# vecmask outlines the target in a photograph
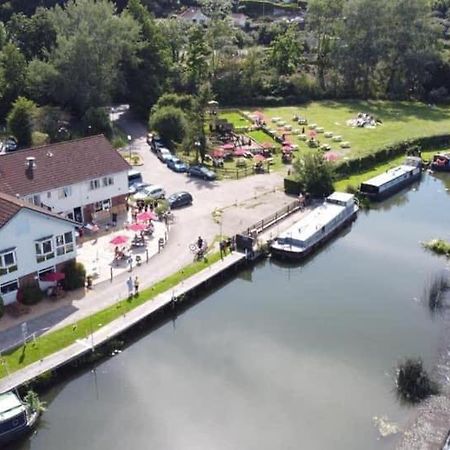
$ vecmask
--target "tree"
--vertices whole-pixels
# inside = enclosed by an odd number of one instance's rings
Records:
[[[138,46],[139,34],[139,28],[136,22],[128,13],[116,14],[113,4],[106,0],[69,0],[64,8],[57,6],[49,13],[57,31],[57,42],[49,57],[49,61],[53,64],[59,74],[54,95],[55,99],[59,104],[67,105],[78,114],[82,115],[87,109],[103,105],[109,102],[120,85],[122,73],[121,68],[121,61],[135,54]]]
[[[297,68],[301,57],[302,47],[300,43],[298,34],[293,27],[289,27],[284,33],[277,36],[273,41],[270,48],[270,61],[280,75],[291,75]]]
[[[42,8],[38,8],[33,16],[29,17],[22,13],[13,15],[7,25],[8,31],[11,41],[17,45],[28,60],[35,58],[45,58],[48,52],[53,48],[56,43],[56,28],[49,15],[47,10]]]
[[[332,168],[329,162],[324,159],[322,153],[316,150],[308,150],[299,157],[294,163],[294,175],[300,183],[304,191],[309,193],[314,196],[320,197],[329,195],[333,190]]]
[[[308,29],[313,35],[315,42],[313,47],[316,58],[317,74],[320,86],[324,91],[326,87],[325,78],[326,72],[331,68],[333,63],[332,58],[333,52],[336,42],[336,35],[340,20],[342,19],[342,12],[344,0],[311,0],[308,2],[307,19]]]
[[[92,107],[87,110],[82,119],[82,122],[85,134],[88,135],[103,134],[110,139],[112,135],[112,126],[110,120],[109,115],[104,108],[99,107],[95,108]]]
[[[141,4],[139,0],[130,0],[128,5],[127,12],[138,24],[140,28],[140,38],[137,52],[135,57],[127,59],[126,64],[125,76],[127,83],[127,99],[131,106],[140,116],[145,117],[148,113],[149,108],[155,103],[164,90],[169,70],[170,53],[168,45],[156,23],[146,8]]]
[[[186,62],[189,78],[193,86],[193,90],[196,91],[202,82],[203,83],[208,77],[208,57],[210,53],[210,50],[207,45],[203,30],[200,26],[194,26],[191,30],[189,37],[187,52],[187,60]]]
[[[192,110],[193,106],[194,97],[191,95],[184,94],[166,93],[161,96],[156,103],[153,108],[154,112],[160,108],[167,106],[172,106],[180,109],[184,112],[187,113]]]
[[[12,103],[17,97],[23,93],[26,68],[26,61],[24,56],[17,47],[10,43],[8,43],[3,48],[0,54],[0,78],[2,86],[0,90],[2,93],[0,107],[0,116],[4,117],[10,108]]]
[[[7,126],[10,133],[16,137],[20,146],[25,147],[31,145],[34,120],[36,112],[36,104],[32,101],[23,97],[19,97],[14,103],[7,117]]]
[[[166,141],[170,147],[174,148],[175,145],[181,143],[185,137],[188,126],[185,113],[181,109],[171,106],[165,106],[157,109],[155,112],[151,114],[149,122],[149,128],[156,131],[162,139]]]

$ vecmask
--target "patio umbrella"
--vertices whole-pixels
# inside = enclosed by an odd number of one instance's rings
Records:
[[[282,148],[283,151],[292,151],[293,149],[292,145],[290,144],[288,145],[283,145]]]
[[[328,152],[324,155],[324,159],[328,161],[335,161],[339,159],[339,155],[337,153],[333,152]]]
[[[222,146],[223,150],[233,150],[234,148],[234,144],[230,143],[226,143],[228,144],[225,144]]]
[[[128,240],[129,238],[126,236],[122,235],[118,235],[110,241],[111,244],[116,245],[120,245],[125,244]]]
[[[308,133],[309,137],[312,138],[316,137],[317,134],[315,130],[310,130]]]
[[[255,160],[253,161],[260,162],[264,162],[266,159],[263,155],[259,154],[255,155],[254,155],[253,159]]]
[[[143,222],[151,220],[155,220],[158,218],[157,215],[150,211],[145,211],[143,212],[138,214],[136,218],[137,218],[138,221],[143,221]]]
[[[276,146],[275,145],[269,142],[265,142],[260,145],[265,149],[272,149]]]
[[[234,151],[234,155],[237,156],[245,156],[245,154],[246,154],[248,150],[245,149],[241,147],[238,148]]]
[[[142,231],[146,229],[146,226],[140,223],[135,223],[131,225],[127,228],[129,229],[136,232]]]
[[[213,150],[212,153],[213,158],[221,158],[223,157],[225,153],[224,149],[218,148],[217,148]]]
[[[61,272],[51,272],[42,276],[41,279],[42,281],[51,282],[56,282],[65,279],[65,274]]]

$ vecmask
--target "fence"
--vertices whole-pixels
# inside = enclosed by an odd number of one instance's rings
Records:
[[[244,236],[251,236],[255,234],[259,234],[267,228],[275,224],[286,217],[295,212],[299,210],[301,206],[298,200],[292,202],[283,208],[279,210],[273,214],[261,220],[249,227],[240,234]]]

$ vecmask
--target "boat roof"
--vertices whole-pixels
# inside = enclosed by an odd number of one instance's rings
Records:
[[[309,214],[286,231],[280,234],[280,238],[287,237],[298,240],[303,242],[308,240],[312,236],[335,217],[344,210],[344,206],[324,202],[323,204],[315,209]]]
[[[389,170],[384,173],[372,178],[362,184],[376,186],[378,187],[383,185],[390,181],[410,172],[416,168],[416,167],[409,165],[401,165]]]
[[[0,421],[6,420],[16,415],[20,410],[24,408],[24,407],[20,400],[15,393],[11,392],[6,392],[8,393],[0,394]]]
[[[346,203],[354,198],[354,195],[349,193],[339,192],[334,192],[334,193],[327,197],[327,199],[334,201],[337,201]]]

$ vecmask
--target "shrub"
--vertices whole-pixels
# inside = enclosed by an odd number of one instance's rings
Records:
[[[419,358],[409,358],[399,364],[397,371],[397,379],[396,381],[397,393],[401,400],[410,403],[417,403],[432,395],[438,394],[439,390],[437,383],[432,380],[425,369],[423,367],[423,361]]]
[[[5,311],[5,307],[4,302],[2,297],[0,295],[0,318],[3,317]]]
[[[69,291],[81,288],[85,286],[86,275],[86,271],[83,264],[73,260],[66,263],[66,264],[63,270],[64,274],[65,274],[64,285],[65,290]]]
[[[112,127],[109,116],[105,109],[100,107],[96,108],[92,107],[87,110],[82,119],[82,122],[84,130],[87,135],[99,134],[100,133],[104,134],[106,137],[111,138],[112,134]]]
[[[50,143],[50,138],[48,134],[41,132],[37,131],[33,131],[32,136],[32,145],[35,146],[39,146]]]
[[[17,294],[17,301],[25,305],[33,305],[38,303],[44,298],[44,293],[40,289],[37,283],[32,283],[26,284],[20,287]]]

